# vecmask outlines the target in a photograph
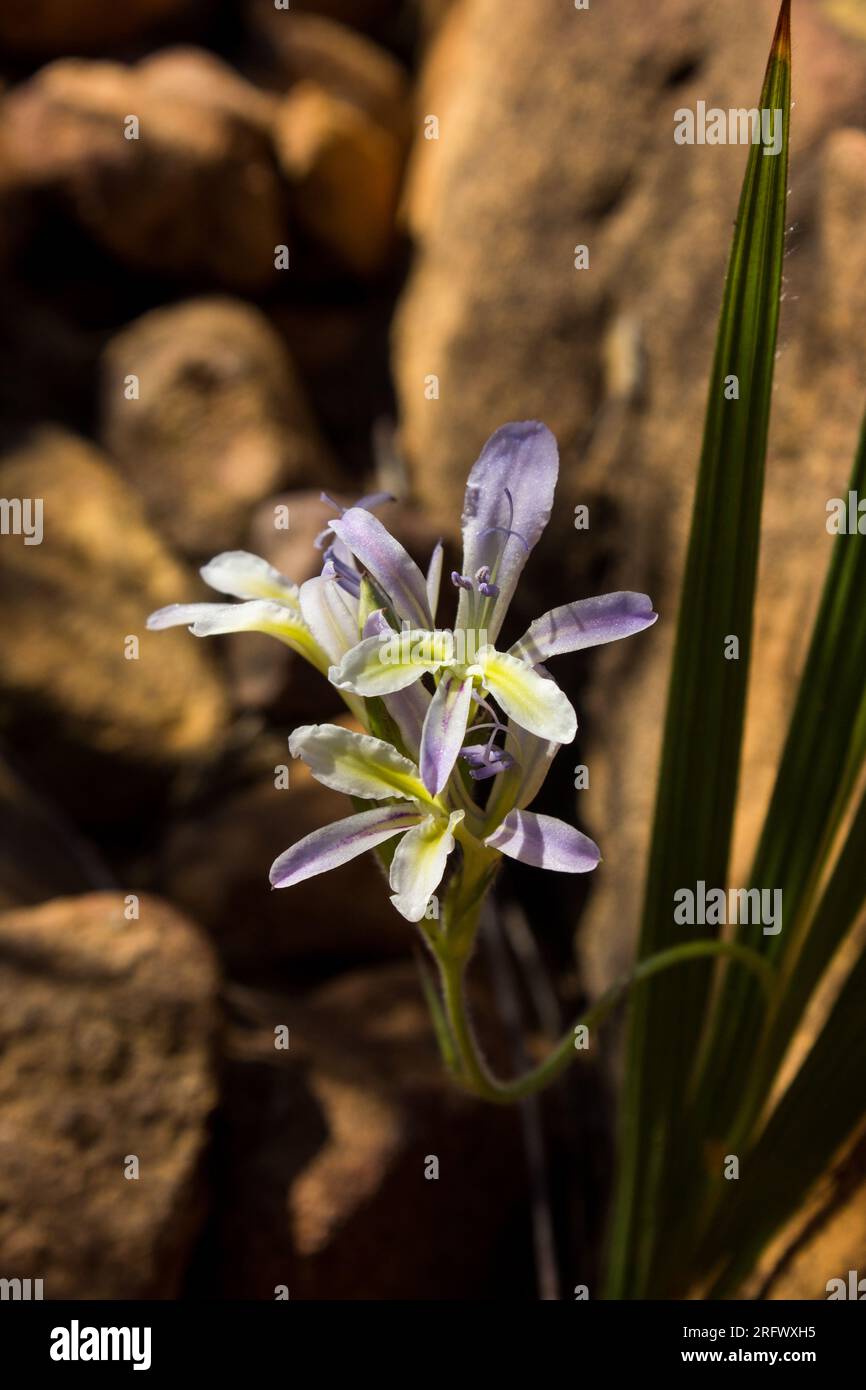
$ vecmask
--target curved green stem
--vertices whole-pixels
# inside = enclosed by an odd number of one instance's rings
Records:
[[[752,970],[768,993],[774,981],[774,972],[765,960],[750,948],[732,942],[694,941],[661,952],[640,962],[629,977],[613,985],[580,1017],[540,1063],[521,1076],[507,1081],[500,1080],[494,1076],[478,1046],[467,1011],[465,987],[465,959],[437,953],[446,1012],[461,1069],[460,1078],[464,1088],[483,1099],[498,1104],[512,1104],[540,1091],[569,1066],[579,1052],[575,1036],[577,1029],[598,1026],[632,987],[673,966],[705,956],[728,956]]]

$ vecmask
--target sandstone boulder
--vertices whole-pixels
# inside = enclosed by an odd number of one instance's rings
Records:
[[[183,90],[158,69],[152,81],[147,69],[64,58],[49,65],[5,97],[2,114],[7,144],[15,159],[19,183],[40,195],[53,197],[62,213],[80,225],[122,264],[250,292],[275,282],[275,248],[287,242],[282,192],[269,141],[256,116],[242,109],[237,94],[242,81],[213,59],[202,59],[207,71]]]
[[[196,593],[196,579],[171,556],[144,518],[141,504],[93,446],[56,428],[33,431],[0,454],[0,497],[33,504],[32,520],[41,513],[41,543],[29,544],[27,535],[10,533],[0,538],[0,601],[4,614],[5,652],[0,683],[0,708],[6,737],[37,785],[46,786],[53,798],[91,822],[110,822],[122,810],[130,812],[142,790],[180,768],[210,757],[217,748],[226,717],[225,698],[206,649],[182,630],[148,634],[144,621],[151,610]]]
[[[403,138],[407,130],[409,99],[408,77],[400,62],[379,45],[345,25],[325,16],[296,10],[278,10],[267,0],[258,0],[249,11],[254,30],[260,35],[263,73],[271,86],[283,90],[299,81],[309,81],[358,108],[379,124]]]
[[[298,218],[320,244],[329,248],[347,267],[361,275],[373,275],[386,265],[394,242],[396,206],[403,161],[403,146],[396,135],[349,101],[334,95],[311,81],[297,82],[281,104],[275,121],[274,136],[279,162],[292,190]]]
[[[128,919],[122,894],[101,893],[62,899],[0,915],[0,1175],[4,1197],[0,1213],[0,1258],[5,1278],[42,1278],[45,1299],[131,1299],[176,1297],[206,1208],[201,1166],[215,1102],[216,974],[210,951],[192,925],[159,899],[142,897],[137,921]]]
[[[417,977],[411,965],[348,974],[301,1000],[274,1001],[253,1026],[238,1027],[229,1043],[224,1141],[217,1159],[217,1184],[227,1194],[213,1238],[217,1253],[211,1276],[221,1296],[273,1299],[282,1285],[293,1300],[454,1299],[476,1296],[478,1288],[498,1277],[508,1223],[521,1213],[526,1181],[517,1113],[485,1106],[459,1094],[443,1073]],[[275,1049],[276,1027],[288,1028],[289,1050]]]
[[[336,483],[335,465],[315,426],[300,383],[284,345],[263,315],[249,304],[226,298],[205,298],[151,311],[125,328],[106,346],[102,366],[102,438],[130,483],[143,496],[151,521],[181,552],[202,559],[243,544],[252,508],[282,486],[302,486],[317,478],[322,487]]]

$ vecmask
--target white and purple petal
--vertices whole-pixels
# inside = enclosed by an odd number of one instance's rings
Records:
[[[289,887],[311,877],[335,868],[418,824],[422,816],[411,808],[388,805],[371,809],[343,819],[310,833],[278,857],[270,869],[270,882],[274,888]]]
[[[175,603],[159,609],[149,615],[146,621],[147,630],[158,631],[177,626],[191,627],[195,623],[206,619],[215,612],[221,612],[228,607],[231,611],[237,606],[203,602],[185,604]]]
[[[435,622],[439,599],[444,556],[444,549],[443,542],[439,540],[433,550],[426,575],[426,587],[427,599],[432,619]]]
[[[477,653],[477,667],[481,671],[483,683],[509,718],[529,732],[542,739],[560,744],[572,742],[576,734],[577,722],[574,710],[565,694],[553,680],[536,672],[530,665],[507,653],[498,652],[492,647],[486,647]]]
[[[623,591],[577,601],[552,610],[532,622],[524,636],[509,649],[511,654],[534,665],[551,657],[600,645],[633,635],[652,625],[658,617],[648,596],[640,593]]]
[[[335,579],[320,575],[306,581],[301,587],[299,593],[300,611],[306,623],[332,663],[337,664],[342,658],[358,641],[358,600],[345,590]]]
[[[441,679],[427,711],[422,733],[420,755],[420,767],[423,783],[432,795],[438,795],[447,782],[463,745],[471,703],[473,680],[470,676],[460,676],[453,672],[445,672]]]
[[[349,509],[337,520],[331,523],[331,528],[388,597],[397,616],[420,628],[433,627],[424,576],[404,548],[372,513],[356,507]]]
[[[485,838],[484,843],[510,857],[539,868],[571,873],[586,873],[596,868],[601,858],[599,848],[593,841],[570,825],[553,817],[515,808],[508,813],[498,828]]]
[[[335,724],[318,724],[298,727],[289,737],[289,750],[293,757],[300,757],[319,781],[335,790],[364,799],[383,799],[397,797],[425,802],[429,801],[416,766],[389,744],[369,734],[360,734]]]
[[[277,638],[285,643],[324,673],[328,670],[328,658],[303,620],[300,613],[278,602],[266,600],[251,600],[246,602],[222,604],[212,603],[175,604],[156,611],[147,618],[147,627],[151,630],[161,630],[172,626],[187,625],[194,636],[201,637],[249,631],[262,632]]]
[[[344,656],[340,664],[329,671],[329,680],[338,688],[365,697],[383,696],[402,690],[424,676],[454,662],[454,635],[446,631],[408,630],[398,633],[389,628],[375,635],[364,638]]]
[[[259,556],[243,551],[230,551],[219,554],[200,569],[201,576],[209,586],[219,592],[241,599],[267,599],[282,603],[296,610],[298,606],[298,587],[273,566]]]
[[[462,521],[464,545],[462,575],[470,577],[488,568],[498,590],[484,624],[490,642],[495,642],[527,557],[539,539],[550,517],[559,467],[557,444],[550,430],[538,421],[507,423],[488,439],[471,471],[467,483]],[[464,628],[476,626],[477,595],[461,587],[456,626]]]
[[[422,731],[431,700],[431,696],[421,680],[417,679],[399,691],[391,692],[381,697],[388,712],[397,725],[407,751],[417,760],[420,755]],[[370,613],[364,625],[363,638],[387,636],[392,631],[382,609]]]
[[[417,922],[424,916],[431,897],[440,883],[445,870],[447,859],[454,846],[453,827],[465,817],[463,811],[454,811],[447,820],[436,816],[428,816],[403,836],[394,854],[390,870],[391,902],[407,920]]]

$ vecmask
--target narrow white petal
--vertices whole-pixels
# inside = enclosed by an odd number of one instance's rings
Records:
[[[391,902],[407,920],[417,922],[424,916],[431,896],[439,885],[445,869],[447,858],[454,846],[453,827],[463,819],[464,811],[454,811],[447,821],[440,817],[429,816],[404,835],[394,854],[390,872],[390,884],[393,891]]]
[[[574,710],[566,696],[554,681],[537,673],[527,663],[487,646],[478,653],[477,662],[483,673],[483,682],[508,716],[516,723],[539,738],[562,744],[571,742],[576,734],[577,722]]]
[[[433,672],[450,663],[453,658],[454,643],[452,633],[420,630],[383,633],[364,638],[344,656],[339,666],[329,673],[329,679],[337,687],[365,697],[383,696],[406,688],[428,672]]]
[[[435,622],[438,605],[443,567],[444,549],[441,539],[436,545],[433,550],[426,577],[426,587],[428,603],[433,621]]]
[[[202,603],[180,604],[175,603],[159,609],[148,616],[146,623],[147,629],[157,631],[176,626],[190,626],[199,621],[204,621],[212,613],[222,611],[227,605],[211,603]]]
[[[366,799],[380,800],[393,797],[430,802],[416,766],[383,741],[370,735],[357,733],[333,724],[300,726],[290,737],[289,746],[292,756],[301,758],[320,782],[336,790]]]
[[[339,664],[346,652],[356,645],[359,639],[358,622],[358,601],[333,579],[318,575],[301,585],[299,596],[301,614],[318,642],[332,663]]]
[[[421,680],[417,679],[400,690],[391,692],[381,697],[389,714],[397,724],[406,750],[415,760],[419,759],[423,726],[431,700],[431,696]],[[363,632],[364,638],[389,634],[391,630],[382,609],[373,612],[368,616]]]
[[[175,604],[154,612],[146,619],[149,630],[159,630],[185,624],[196,637],[201,637],[251,631],[266,633],[282,641],[325,675],[328,669],[328,658],[301,617],[300,611],[274,601],[253,600],[246,602],[220,604],[214,603]]]
[[[298,603],[298,587],[262,558],[246,551],[231,551],[219,554],[201,568],[200,573],[206,583],[219,592],[243,599],[269,599],[297,609]]]

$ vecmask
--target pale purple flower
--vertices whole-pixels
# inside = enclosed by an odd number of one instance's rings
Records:
[[[271,884],[283,888],[331,869],[391,839],[399,839],[389,867],[393,904],[411,922],[422,919],[456,845],[562,872],[585,873],[599,864],[599,848],[573,826],[527,809],[540,788],[557,749],[575,737],[575,710],[543,664],[552,657],[630,636],[657,620],[646,595],[626,592],[575,601],[545,613],[505,652],[495,645],[521,573],[551,514],[558,471],[557,443],[544,425],[528,421],[504,426],[489,439],[469,476],[463,513],[463,561],[450,577],[459,597],[453,628],[437,626],[444,549],[437,544],[425,575],[371,509],[388,499],[383,493],[366,496],[331,520],[317,541],[325,555],[322,574],[297,587],[260,558],[238,551],[219,556],[201,571],[207,583],[240,603],[173,605],[148,619],[154,629],[186,623],[196,635],[255,629],[276,635],[325,673],[368,732],[358,733],[330,723],[296,729],[289,742],[292,755],[303,759],[317,779],[368,807],[306,836],[277,859],[271,870]],[[490,783],[486,800],[479,787]]]
[[[336,534],[392,601],[394,615],[406,628],[400,647],[386,634],[367,637],[346,654],[329,677],[337,687],[358,697],[385,696],[429,674],[438,685],[423,731],[420,765],[427,789],[438,792],[446,784],[465,741],[455,730],[462,713],[468,716],[463,730],[470,725],[467,683],[493,698],[509,719],[540,739],[560,744],[572,741],[578,727],[573,707],[558,686],[535,668],[550,657],[616,640],[647,628],[657,617],[647,596],[627,591],[566,604],[539,618],[506,653],[494,645],[523,569],[550,516],[558,470],[558,452],[551,431],[535,421],[503,426],[489,439],[468,478],[463,515],[463,567],[451,575],[460,595],[454,630],[435,629],[421,571],[375,516],[350,508],[332,525]]]

